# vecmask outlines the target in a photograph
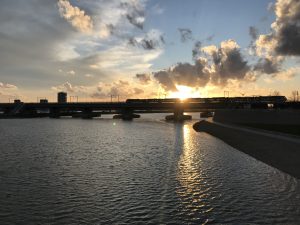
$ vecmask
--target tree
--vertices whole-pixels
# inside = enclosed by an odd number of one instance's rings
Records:
[[[274,90],[271,94],[273,96],[280,96],[281,95],[279,91],[278,90]]]
[[[297,90],[293,90],[295,91],[292,91],[291,96],[291,101],[295,101],[293,102],[299,101],[299,94]]]

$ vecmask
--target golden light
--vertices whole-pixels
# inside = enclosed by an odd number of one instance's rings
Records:
[[[168,97],[173,98],[178,98],[182,100],[184,100],[188,98],[193,98],[200,97],[200,95],[199,91],[198,91],[193,88],[186,86],[180,85],[176,85],[176,87],[178,91],[174,92],[171,92]]]

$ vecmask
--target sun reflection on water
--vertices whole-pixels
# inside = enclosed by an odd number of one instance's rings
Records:
[[[207,199],[211,198],[211,187],[208,186],[206,176],[201,167],[203,166],[201,154],[201,150],[194,142],[198,140],[194,140],[195,136],[194,132],[192,128],[189,124],[183,125],[181,135],[177,135],[177,138],[182,140],[177,140],[177,143],[181,143],[182,151],[181,155],[178,162],[177,171],[177,178],[180,184],[179,188],[177,189],[177,193],[181,200],[186,212],[194,219],[198,221],[203,221],[204,224],[207,219],[210,211],[214,210],[208,203]]]

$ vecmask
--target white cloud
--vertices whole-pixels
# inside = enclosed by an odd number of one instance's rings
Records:
[[[73,70],[71,70],[67,72],[67,75],[73,76],[77,73]]]
[[[71,23],[73,27],[74,27],[80,31],[86,33],[91,33],[93,29],[93,22],[90,16],[86,15],[85,11],[84,11],[77,7],[71,5],[69,1],[67,0],[59,0],[57,4],[58,4],[60,15],[66,19],[67,21]]]
[[[13,85],[14,84],[4,83],[0,82],[0,89],[18,89],[17,86]]]
[[[84,76],[88,78],[93,78],[95,76],[92,74],[85,74]]]

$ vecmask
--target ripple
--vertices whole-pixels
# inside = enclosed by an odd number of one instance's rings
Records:
[[[300,219],[300,186],[298,180],[244,154],[221,141],[207,134],[194,132],[191,122],[180,124],[166,123],[158,119],[145,118],[129,124],[119,120],[115,127],[110,119],[88,121],[82,120],[54,120],[46,119],[1,121],[0,128],[7,130],[0,138],[1,145],[6,147],[0,150],[0,215],[2,224],[153,224],[296,224]]]

